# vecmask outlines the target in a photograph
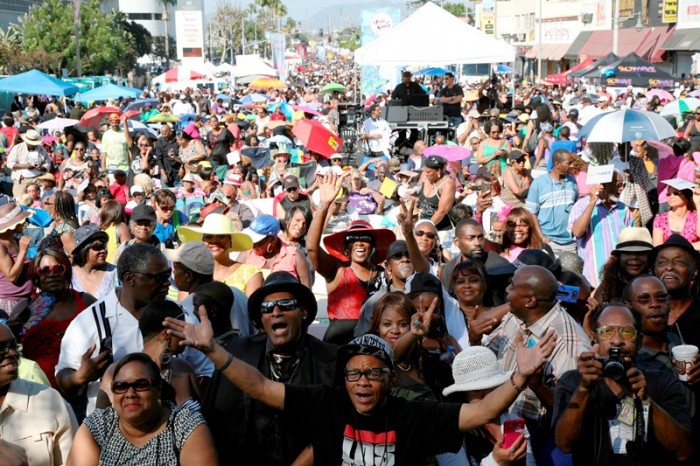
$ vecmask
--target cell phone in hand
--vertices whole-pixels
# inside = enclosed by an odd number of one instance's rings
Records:
[[[503,425],[503,441],[502,448],[507,449],[511,447],[519,437],[525,433],[525,422],[523,418],[517,418],[511,419],[505,421]]]

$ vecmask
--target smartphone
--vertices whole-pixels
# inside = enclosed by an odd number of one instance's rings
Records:
[[[519,437],[525,433],[525,422],[523,418],[516,418],[514,419],[510,419],[505,421],[503,425],[503,443],[502,448],[506,449],[510,448],[513,444]]]
[[[484,193],[488,192],[489,194],[491,191],[491,185],[489,182],[485,181],[481,183],[480,189],[482,193]]]
[[[110,337],[105,337],[100,341],[100,345],[98,354],[103,352],[108,350],[111,355],[112,351],[112,338]]]

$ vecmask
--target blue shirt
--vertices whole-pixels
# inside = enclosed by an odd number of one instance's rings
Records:
[[[558,181],[553,180],[550,175],[546,174],[538,177],[533,181],[529,189],[525,207],[537,216],[543,233],[557,243],[567,243],[572,241],[572,236],[567,227],[570,212],[578,197],[578,189],[574,177],[569,175]]]
[[[158,238],[161,243],[166,244],[167,240],[172,237],[177,228],[181,225],[188,223],[188,219],[186,215],[179,211],[175,210],[172,217],[168,223],[164,225],[159,222],[156,222],[156,226],[153,234]]]
[[[549,172],[552,170],[553,166],[552,156],[556,150],[563,149],[569,152],[576,153],[577,143],[576,141],[566,140],[556,140],[551,146],[549,152],[549,156],[547,162],[547,171]]]

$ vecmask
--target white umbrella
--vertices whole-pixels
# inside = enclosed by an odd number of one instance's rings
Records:
[[[150,137],[157,139],[158,135],[152,128],[140,121],[134,120],[127,120],[129,126],[130,132],[144,132]],[[123,127],[123,122],[122,125]]]
[[[637,140],[657,141],[677,136],[676,132],[669,122],[659,115],[653,112],[624,109],[606,114],[599,118],[591,130],[587,142],[604,142],[619,143]]]
[[[51,132],[56,131],[63,131],[64,128],[78,124],[80,120],[65,118],[55,118],[43,122],[37,125],[37,128],[40,129],[47,130]]]

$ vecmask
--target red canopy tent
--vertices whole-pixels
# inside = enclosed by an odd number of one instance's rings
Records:
[[[589,66],[590,65],[594,63],[593,59],[589,57],[588,56],[585,60],[577,64],[565,72],[564,73],[564,74],[568,74],[570,73]]]
[[[588,56],[585,60],[577,64],[568,70],[564,72],[556,74],[551,74],[546,76],[545,81],[550,84],[563,85],[572,84],[573,82],[568,75],[572,72],[588,66],[595,61]]]

